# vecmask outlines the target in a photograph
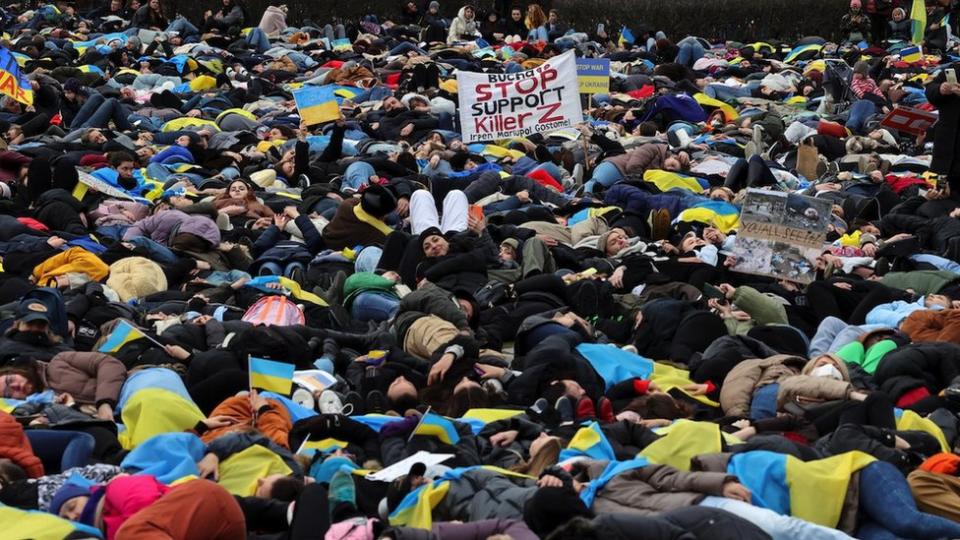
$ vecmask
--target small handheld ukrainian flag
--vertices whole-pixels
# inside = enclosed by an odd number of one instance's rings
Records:
[[[292,93],[294,97],[302,122],[308,125],[314,125],[341,118],[339,105],[336,99],[335,88],[331,87],[306,85]]]
[[[275,392],[282,395],[289,395],[292,389],[295,366],[291,364],[253,357],[249,357],[249,367],[250,385],[251,389],[256,388],[266,391]]]
[[[900,51],[901,60],[908,63],[912,63],[921,61],[923,57],[922,48],[918,45],[904,48]]]
[[[624,47],[626,45],[633,45],[636,41],[634,36],[630,28],[625,26],[622,27],[618,43],[620,47]]]
[[[99,352],[109,354],[115,353],[128,343],[141,339],[148,338],[145,334],[128,322],[124,320],[120,320],[111,334],[98,350]]]
[[[428,411],[422,418],[420,422],[413,432],[413,435],[431,436],[435,437],[445,444],[452,445],[456,444],[460,438],[455,426],[453,422],[439,415]]]

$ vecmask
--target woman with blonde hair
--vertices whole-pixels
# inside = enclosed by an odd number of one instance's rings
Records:
[[[528,38],[529,42],[547,41],[549,40],[546,26],[547,18],[543,10],[539,4],[532,4],[528,6],[527,13],[525,20],[525,25],[529,32]]]

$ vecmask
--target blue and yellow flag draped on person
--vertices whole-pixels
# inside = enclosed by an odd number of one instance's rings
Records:
[[[100,353],[111,354],[117,352],[124,346],[129,343],[147,337],[144,333],[125,320],[120,320],[114,329],[98,350]]]
[[[585,426],[578,430],[568,444],[567,448],[562,451],[559,457],[560,461],[578,457],[587,457],[598,460],[615,460],[616,456],[612,446],[600,428],[598,422],[592,421]]]
[[[295,366],[291,364],[254,357],[250,356],[249,363],[250,387],[285,395],[290,395],[293,383],[292,379],[295,371]]]
[[[336,101],[335,89],[331,87],[313,86],[307,85],[293,92],[294,97],[302,122],[308,125],[314,125],[341,118],[338,102]]]
[[[924,0],[913,0],[910,16],[912,23],[912,42],[918,44],[922,43],[925,33],[927,22],[927,16]]]
[[[727,472],[735,477],[752,492],[752,504],[775,511],[783,515],[789,515],[827,527],[834,528],[839,521],[850,480],[852,475],[876,460],[864,452],[854,451],[836,455],[823,459],[804,462],[792,456],[768,451],[751,451],[734,455],[728,463]]]
[[[414,430],[414,435],[430,436],[434,437],[446,444],[453,445],[459,441],[460,437],[453,422],[441,416],[431,412],[427,412]]]
[[[8,49],[0,47],[0,94],[6,95],[27,106],[32,106],[34,94],[30,82],[20,70],[20,66],[17,60]]]

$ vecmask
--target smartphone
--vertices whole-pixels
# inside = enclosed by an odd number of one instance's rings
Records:
[[[470,205],[469,210],[469,215],[477,220],[482,220],[484,216],[483,208],[481,206],[473,204],[475,205]]]
[[[718,288],[708,283],[704,283],[702,288],[702,292],[706,297],[716,299],[725,302],[726,300],[726,295]]]
[[[948,184],[946,175],[938,175],[936,178],[936,190],[942,192],[946,190]]]

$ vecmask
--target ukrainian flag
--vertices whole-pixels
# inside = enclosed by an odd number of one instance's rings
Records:
[[[267,391],[275,392],[284,395],[290,395],[293,383],[292,378],[296,367],[292,364],[253,357],[249,357],[249,368],[250,384],[251,388],[258,388]]]
[[[817,44],[807,44],[805,45],[801,45],[791,50],[785,58],[783,62],[790,63],[798,60],[799,57],[808,53],[813,52],[813,55],[809,55],[808,58],[814,56],[822,50],[823,45]]]
[[[904,48],[900,52],[901,60],[908,63],[912,63],[921,61],[923,57],[922,50],[918,44],[913,46]]]
[[[452,421],[434,413],[428,412],[422,418],[420,422],[413,432],[416,435],[430,436],[435,437],[445,444],[452,445],[456,444],[460,438],[455,426]]]
[[[331,46],[333,50],[338,52],[347,51],[352,51],[353,49],[350,40],[346,38],[336,39],[331,42]]]
[[[849,452],[818,460],[804,462],[792,456],[768,451],[752,451],[734,455],[728,463],[727,472],[737,477],[752,493],[752,504],[775,511],[783,515],[791,515],[826,527],[835,528],[839,520],[852,474],[875,461],[873,457],[858,451]]]
[[[20,73],[20,66],[16,58],[5,48],[0,47],[0,93],[14,98],[15,100],[28,106],[33,105],[33,91],[29,81],[24,74]]]
[[[577,431],[573,438],[569,442],[567,448],[562,451],[559,457],[560,462],[572,458],[585,456],[597,460],[615,460],[616,458],[613,448],[595,420],[588,424]]]
[[[635,38],[630,29],[624,26],[621,30],[620,36],[618,42],[620,47],[622,48],[626,45],[633,45],[635,42]]]
[[[580,495],[581,499],[588,507],[592,507],[596,494],[611,480],[617,476],[626,472],[644,467],[648,464],[647,460],[641,457],[639,457],[625,461],[610,461],[599,477],[593,480],[581,491]]]
[[[429,530],[432,525],[432,509],[443,500],[450,487],[450,482],[446,480],[437,480],[429,484],[421,486],[407,494],[389,517],[390,526],[402,526]]]
[[[643,177],[644,181],[655,185],[662,193],[674,189],[683,189],[698,194],[703,192],[710,185],[705,181],[693,176],[664,170],[654,169],[646,170]]]
[[[739,227],[739,210],[735,205],[722,201],[711,200],[699,202],[681,212],[677,218],[679,222],[692,222],[703,223],[715,227],[725,234],[727,234]]]
[[[947,442],[946,438],[942,430],[937,424],[930,420],[919,415],[913,411],[895,408],[896,425],[897,431],[923,431],[935,437],[944,452],[949,452],[951,447]]]
[[[293,93],[302,121],[308,125],[314,125],[341,118],[339,107],[336,100],[335,89],[326,87],[311,86],[307,85]]]
[[[111,354],[117,352],[124,346],[130,342],[145,338],[145,334],[128,322],[124,320],[120,320],[115,328],[104,343],[100,347],[98,351],[102,353]]]
[[[654,370],[654,361],[609,344],[593,344],[585,343],[577,346],[577,350],[604,381],[607,390],[619,383],[626,380],[635,378],[644,379],[649,379]]]
[[[912,41],[917,44],[922,43],[925,33],[927,22],[927,18],[925,4],[925,0],[913,0],[910,16],[912,23]]]
[[[332,438],[327,438],[316,441],[308,440],[303,443],[300,449],[299,448],[296,453],[311,457],[318,452],[324,454],[348,447],[348,443],[344,441]]]

